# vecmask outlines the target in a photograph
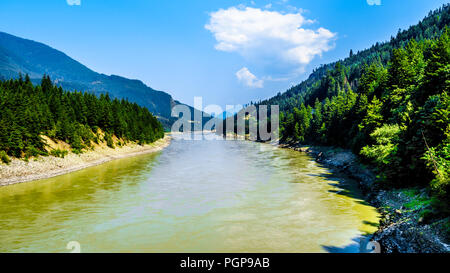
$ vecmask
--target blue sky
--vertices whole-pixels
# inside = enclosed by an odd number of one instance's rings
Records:
[[[434,0],[279,0],[272,1],[260,0],[249,1],[221,0],[120,0],[2,0],[0,4],[0,30],[21,37],[45,43],[63,52],[97,72],[118,75],[138,79],[155,89],[168,92],[176,99],[192,105],[194,96],[202,96],[204,104],[242,104],[270,97],[300,82],[318,65],[331,62],[346,57],[351,49],[355,51],[366,48],[379,41],[387,40],[398,31],[418,22],[431,10],[438,8],[448,1]]]

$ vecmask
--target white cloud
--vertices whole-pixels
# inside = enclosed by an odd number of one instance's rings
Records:
[[[273,64],[285,64],[290,66],[294,66],[295,70],[300,71],[317,56],[321,56],[322,53],[331,50],[334,46],[334,41],[336,34],[326,29],[321,27],[316,30],[304,28],[305,25],[313,23],[313,21],[305,19],[301,13],[301,9],[296,13],[281,13],[276,11],[262,10],[258,8],[246,7],[231,7],[227,9],[221,9],[215,12],[210,13],[210,22],[204,27],[208,30],[212,32],[217,42],[215,46],[217,50],[228,52],[236,52],[249,59],[270,61]]]
[[[75,5],[80,6],[81,4],[81,0],[66,0],[67,4],[71,6]]]
[[[258,78],[247,69],[249,68],[244,67],[237,72],[236,71],[236,76],[239,81],[249,87],[258,88],[263,88],[263,85],[264,81]]]
[[[373,5],[379,5],[377,6],[381,5],[381,0],[367,0],[367,4],[372,6]]]

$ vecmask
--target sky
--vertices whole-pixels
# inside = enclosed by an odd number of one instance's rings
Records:
[[[315,67],[347,57],[351,48],[355,52],[369,47],[374,43],[388,40],[401,29],[406,29],[448,1],[436,0],[268,0],[57,0],[0,0],[0,31],[44,43],[59,50],[97,72],[117,75],[140,80],[152,88],[170,93],[176,100],[193,105],[195,97],[203,97],[203,105],[216,104],[221,106],[243,104],[271,97],[306,79]]]

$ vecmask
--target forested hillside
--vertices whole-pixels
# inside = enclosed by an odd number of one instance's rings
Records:
[[[429,14],[422,22],[404,31],[400,31],[396,37],[385,43],[378,43],[369,49],[356,53],[350,52],[350,56],[344,60],[320,67],[306,81],[275,97],[258,103],[262,105],[280,105],[281,115],[280,133],[283,141],[294,141],[306,144],[326,145],[350,148],[365,161],[377,167],[381,184],[392,187],[429,186],[440,199],[445,201],[439,203],[448,209],[450,189],[450,42],[448,26],[450,22],[450,5],[445,6]]]
[[[450,160],[450,99],[448,94],[450,86],[450,46],[449,33],[447,29],[438,40],[423,40],[419,42],[413,40],[404,48],[394,49],[392,58],[387,68],[378,62],[365,66],[357,88],[353,90],[346,80],[346,69],[339,62],[327,78],[336,81],[337,92],[321,101],[318,97],[313,105],[302,102],[281,114],[281,134],[284,139],[290,138],[301,142],[350,148],[361,156],[377,165],[380,169],[385,181],[400,186],[415,184],[425,184],[432,180],[431,186],[438,192],[444,194],[448,193]]]
[[[92,144],[106,141],[109,147],[114,147],[113,136],[121,140],[120,145],[128,141],[133,141],[143,144],[150,143],[164,136],[163,127],[147,108],[139,106],[124,99],[112,99],[107,95],[97,96],[87,92],[68,92],[52,84],[49,76],[44,76],[40,85],[34,86],[27,74],[26,79],[21,78],[14,80],[0,81],[0,152],[4,163],[8,161],[8,155],[20,158],[48,154],[45,143],[41,136],[44,135],[54,140],[60,140],[69,144],[74,152],[80,152],[84,149],[90,148]]]
[[[359,80],[367,65],[374,63],[378,63],[386,67],[391,59],[394,48],[398,48],[405,47],[411,39],[418,41],[426,39],[435,39],[441,36],[446,26],[450,25],[450,5],[448,4],[428,14],[422,21],[406,30],[400,31],[395,37],[391,37],[390,41],[382,43],[377,43],[368,49],[356,52],[350,51],[349,57],[334,63],[327,64],[315,69],[308,79],[284,92],[272,98],[260,102],[261,104],[272,105],[279,105],[281,111],[291,110],[301,102],[305,102],[306,104],[313,105],[316,98],[322,100],[337,94],[338,88],[345,89],[344,83],[338,81],[340,71],[336,71],[336,65],[338,62],[343,69],[344,67],[346,80],[345,85],[348,83],[352,89],[356,90],[359,84]]]
[[[124,98],[145,107],[160,120],[168,130],[177,118],[171,117],[171,113],[172,107],[181,103],[175,100],[168,93],[152,89],[139,80],[133,80],[114,75],[110,76],[98,73],[92,70],[63,53],[44,44],[14,36],[0,31],[0,80],[5,80],[13,78],[17,79],[20,73],[23,75],[28,74],[31,80],[34,84],[40,84],[41,79],[44,74],[49,75],[55,85],[60,86],[65,90],[70,91],[74,91],[79,90],[88,91],[97,95],[108,93],[111,97],[120,99]],[[195,111],[191,106],[191,111]]]

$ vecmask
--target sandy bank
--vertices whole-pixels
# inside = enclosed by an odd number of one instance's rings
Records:
[[[27,162],[17,159],[13,159],[9,165],[0,164],[0,186],[3,186],[43,179],[57,176],[80,170],[86,168],[102,164],[112,160],[141,155],[160,151],[170,144],[171,137],[167,134],[164,138],[159,140],[151,144],[142,146],[132,143],[122,147],[113,149],[108,147],[99,147],[92,151],[88,151],[82,154],[78,155],[71,153],[63,158],[50,156],[46,157],[40,157],[36,159],[31,159]]]

